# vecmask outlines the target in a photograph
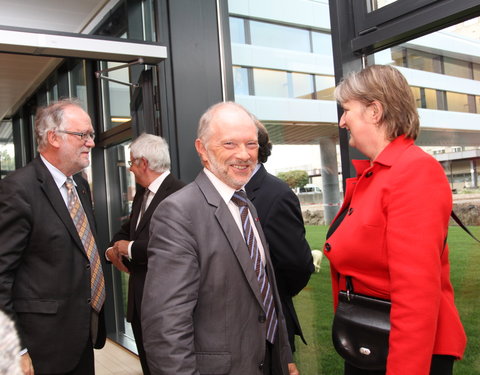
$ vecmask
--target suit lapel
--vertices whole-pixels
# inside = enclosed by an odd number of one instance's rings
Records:
[[[215,212],[215,216],[219,225],[225,234],[233,252],[237,259],[242,269],[248,283],[259,303],[263,307],[259,284],[257,278],[249,253],[246,243],[229,209],[213,185],[205,174],[201,172],[195,181],[203,193],[208,203],[212,206],[216,207]]]
[[[266,170],[262,164],[257,171],[251,178],[247,184],[245,185],[245,189],[248,197],[250,201],[254,202],[256,198],[256,194],[257,190],[261,187],[266,174]]]
[[[135,195],[132,205],[132,210],[130,220],[130,239],[133,240],[134,236],[132,238],[132,234],[136,234],[135,233],[137,229],[137,225],[139,214],[140,216],[142,201],[145,190],[143,187],[138,189]]]
[[[77,245],[86,256],[83,246],[64,200],[53,178],[48,170],[39,157],[34,159],[35,167],[41,188],[59,217],[64,224]]]
[[[158,190],[148,207],[136,228],[136,232],[141,231],[144,226],[150,222],[151,217],[159,203],[168,196],[172,183],[174,177],[170,173],[165,179],[160,186]]]

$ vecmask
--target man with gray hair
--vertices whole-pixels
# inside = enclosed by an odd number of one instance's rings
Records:
[[[147,247],[149,239],[149,228],[152,215],[159,203],[165,198],[174,192],[182,188],[185,184],[174,177],[170,172],[170,159],[168,145],[163,138],[150,134],[142,134],[130,145],[130,170],[135,176],[136,183],[142,187],[137,190],[133,201],[131,214],[128,221],[124,223],[118,233],[114,236],[106,253],[106,257],[121,271],[130,272],[128,294],[127,321],[131,322],[144,375],[150,374],[143,345],[142,330],[140,319],[142,295],[147,271]]]
[[[151,234],[148,249],[149,271],[146,278],[142,311],[144,342],[150,368],[156,375],[187,374],[276,375],[299,375],[292,357],[268,247],[254,207],[247,199],[243,187],[248,181],[257,163],[258,155],[258,133],[253,116],[239,104],[227,102],[217,104],[209,108],[200,119],[195,146],[204,167],[195,180],[180,191],[163,200],[151,219]]]
[[[33,161],[0,180],[0,307],[14,320],[21,340],[22,351],[21,364],[25,375],[53,374],[86,375],[95,374],[93,348],[102,348],[105,342],[105,326],[103,316],[103,306],[105,298],[105,286],[102,267],[95,240],[95,226],[89,185],[79,174],[89,163],[89,154],[94,145],[94,133],[90,117],[76,101],[68,99],[53,103],[36,111],[35,131],[39,154]]]

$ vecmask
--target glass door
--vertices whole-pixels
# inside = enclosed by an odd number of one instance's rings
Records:
[[[136,191],[135,177],[129,171],[128,161],[130,152],[129,147],[133,138],[144,132],[154,133],[155,127],[154,123],[155,111],[153,100],[152,70],[143,70],[139,75],[138,85],[132,85],[130,90],[108,83],[102,82],[102,107],[104,130],[100,136],[98,146],[105,148],[103,152],[105,166],[106,214],[108,221],[109,240],[119,231],[122,225],[128,221],[134,196]],[[109,330],[109,337],[133,352],[137,351],[131,326],[126,320],[129,275],[116,269],[113,265],[109,265],[111,277],[107,282],[111,283],[113,299],[113,312],[107,317],[113,330]],[[123,74],[123,82],[129,82],[135,74],[126,70]],[[125,114],[125,107],[129,108]]]

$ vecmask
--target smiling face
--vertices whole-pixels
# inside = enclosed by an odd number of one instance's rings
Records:
[[[58,149],[58,158],[61,165],[59,169],[67,176],[77,173],[88,166],[90,162],[89,159],[90,150],[95,146],[93,139],[89,138],[82,140],[80,136],[72,134],[61,134],[57,133]],[[86,133],[92,133],[93,129],[90,118],[86,112],[79,107],[71,105],[64,109],[64,124],[66,124],[62,130]]]
[[[197,150],[206,168],[210,170],[216,177],[229,186],[237,190],[247,183],[251,176],[257,163],[258,155],[258,137],[257,127],[249,115],[242,110],[238,108],[230,106],[225,106],[216,110],[212,118],[207,134],[203,140],[197,139],[195,143]]]

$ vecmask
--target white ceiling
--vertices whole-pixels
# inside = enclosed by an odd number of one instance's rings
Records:
[[[16,27],[54,31],[78,33],[87,31],[92,21],[99,18],[119,0],[0,0],[0,27]],[[0,119],[7,118],[13,114],[27,97],[31,95],[35,90],[62,60],[57,58],[2,53],[0,49]]]

